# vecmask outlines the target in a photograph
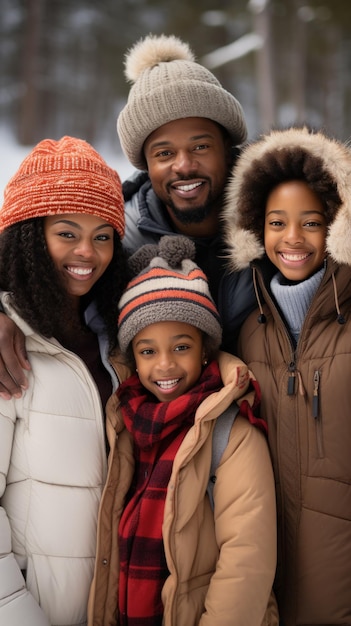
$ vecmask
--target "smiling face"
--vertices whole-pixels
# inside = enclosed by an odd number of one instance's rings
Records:
[[[68,293],[78,299],[89,292],[94,285],[106,270],[113,257],[113,242],[114,230],[112,226],[100,218],[92,215],[74,214],[60,214],[44,218],[44,232],[49,254],[53,260],[57,270],[62,277]]]
[[[132,342],[133,352],[140,381],[144,387],[150,391],[160,401],[169,401],[177,398],[188,391],[199,379],[205,359],[202,334],[200,330],[186,323],[171,321],[165,321],[149,325],[137,334]]]
[[[170,218],[180,233],[196,236],[211,236],[217,231],[219,210],[221,206],[223,192],[227,179],[230,163],[230,142],[225,140],[224,135],[219,125],[207,118],[186,118],[173,121],[163,125],[152,133],[147,139],[144,145],[144,150],[149,175],[154,191],[166,207]]]
[[[271,261],[289,281],[300,281],[304,280],[316,272],[322,265],[326,254],[325,245],[327,230],[327,224],[323,206],[317,195],[303,181],[290,181],[278,185],[269,195],[266,206],[264,232],[264,244],[267,255]]]

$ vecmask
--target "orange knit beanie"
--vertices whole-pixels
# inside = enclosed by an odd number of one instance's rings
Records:
[[[114,227],[122,240],[125,228],[124,205],[121,182],[117,172],[110,168],[99,154],[84,140],[66,136],[57,141],[47,139],[38,143],[21,164],[17,172],[9,181],[4,192],[4,201],[0,213],[0,232],[11,225],[31,218],[66,213],[72,214],[76,213],[91,214],[103,219]]]

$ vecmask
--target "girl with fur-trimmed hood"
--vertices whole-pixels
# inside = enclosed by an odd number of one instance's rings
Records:
[[[256,376],[262,391],[261,415],[267,420],[270,446],[275,473],[278,509],[279,558],[276,582],[279,609],[284,626],[351,624],[351,286],[351,155],[347,147],[319,132],[293,128],[272,132],[246,148],[238,162],[229,185],[224,218],[231,269],[236,271],[250,266],[259,308],[244,322],[239,339],[239,354]],[[230,298],[230,274],[222,290],[220,307],[226,331],[235,302]]]

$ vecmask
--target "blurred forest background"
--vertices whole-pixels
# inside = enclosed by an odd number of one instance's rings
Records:
[[[31,146],[45,137],[59,138],[66,133],[84,138],[96,146],[102,142],[109,144],[117,154],[120,150],[116,133],[116,118],[127,97],[129,88],[123,73],[124,53],[139,39],[150,32],[156,34],[174,34],[189,42],[198,60],[211,69],[227,89],[237,97],[245,109],[250,139],[271,127],[306,122],[315,127],[322,127],[342,140],[348,140],[351,134],[351,2],[346,0],[64,0],[0,0],[0,124],[12,133],[19,146]],[[6,158],[5,149],[1,148],[2,159]]]

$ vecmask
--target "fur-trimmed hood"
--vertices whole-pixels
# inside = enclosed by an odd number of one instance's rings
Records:
[[[287,130],[273,131],[245,148],[235,165],[227,187],[226,200],[223,212],[224,229],[230,270],[243,270],[254,260],[264,257],[263,232],[264,209],[268,193],[278,184],[284,181],[296,179],[305,180],[326,201],[329,225],[326,242],[327,252],[337,263],[351,265],[351,151],[346,145],[319,132],[313,132],[305,128],[291,128]]]

